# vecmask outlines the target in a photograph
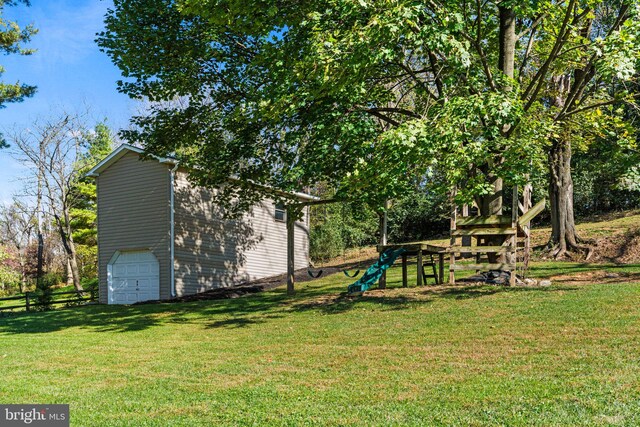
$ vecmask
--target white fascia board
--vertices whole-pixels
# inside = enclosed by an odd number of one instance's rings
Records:
[[[100,173],[106,169],[122,157],[128,152],[132,152],[143,156],[145,153],[143,149],[127,144],[122,144],[118,147],[89,171],[85,176],[96,177],[100,175]],[[156,159],[161,163],[176,165],[178,160],[168,157],[160,157],[151,155],[151,157]]]
[[[127,144],[122,144],[112,152],[89,171],[85,176],[94,177],[98,177],[102,171],[106,169],[122,157],[128,152],[132,152],[143,156],[145,153],[143,149]],[[297,198],[310,201],[317,201],[321,198],[300,192],[288,192],[271,188],[271,187],[265,185],[254,183],[250,184],[284,195],[294,196]],[[164,164],[176,165],[179,163],[177,159],[170,157],[160,157],[151,155],[151,157]],[[238,181],[240,180],[234,177],[228,179]]]

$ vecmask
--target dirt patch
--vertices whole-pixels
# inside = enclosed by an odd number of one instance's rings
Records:
[[[594,249],[593,261],[599,261],[619,263],[631,263],[640,261],[640,228],[633,228],[626,231],[597,239]]]

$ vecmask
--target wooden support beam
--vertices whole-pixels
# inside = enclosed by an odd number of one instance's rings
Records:
[[[422,278],[423,272],[423,255],[421,250],[420,249],[417,253],[417,265],[416,282],[417,286],[421,286],[422,285],[423,277]]]
[[[500,270],[515,271],[515,264],[503,263],[492,263],[470,264],[463,264],[461,263],[450,266],[450,270],[456,271],[469,270],[478,270],[482,271],[489,270]]]
[[[456,246],[456,237],[457,211],[457,207],[455,203],[455,198],[457,190],[454,186],[451,192],[449,201],[451,206],[450,229],[450,246]],[[455,253],[451,252],[450,253],[449,283],[450,285],[455,284],[455,274],[452,268],[455,264]]]
[[[517,258],[517,233],[512,235],[510,239],[511,245],[511,249],[507,255],[508,257],[507,262],[513,265],[510,276],[510,286],[516,286]],[[517,231],[518,224],[517,221],[518,221],[519,207],[518,208],[519,201],[518,186],[514,184],[513,188],[512,211],[512,228]]]
[[[291,208],[288,208],[286,214],[287,238],[287,292],[289,295],[293,295],[295,291],[295,280],[294,276],[295,272],[295,261],[294,257],[295,251],[295,220],[296,218],[295,209]]]
[[[387,222],[387,213],[389,206],[389,202],[387,199],[384,204],[384,209],[380,217],[380,246],[384,246],[387,245],[387,235],[388,231]],[[383,272],[379,280],[379,289],[386,289],[386,271]]]
[[[457,227],[463,227],[479,225],[483,226],[504,225],[511,225],[511,218],[507,216],[497,215],[493,215],[491,216],[475,216],[463,218],[458,218],[456,223]]]
[[[492,253],[508,253],[513,250],[513,246],[473,246],[469,247],[451,247],[448,251],[456,253],[469,253],[473,254]]]
[[[408,284],[407,259],[407,254],[403,252],[402,257],[402,286],[407,288]]]
[[[518,219],[518,225],[521,227],[528,224],[531,220],[545,209],[546,200],[543,199],[524,214]]]
[[[464,229],[460,229],[452,230],[452,236],[478,236],[501,235],[508,236],[516,234],[518,230],[508,227],[510,228],[480,228]]]

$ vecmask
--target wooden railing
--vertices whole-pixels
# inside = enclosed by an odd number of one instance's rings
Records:
[[[97,298],[97,288],[92,288],[92,289],[79,292],[77,291],[53,292],[51,295],[52,300],[47,303],[42,303],[38,302],[34,292],[26,292],[22,295],[18,296],[0,298],[0,303],[4,301],[25,301],[25,303],[21,305],[0,305],[0,311],[24,308],[27,311],[39,306],[46,305],[53,305],[89,301],[95,301]],[[75,295],[75,298],[59,299],[54,299],[58,296],[64,296],[67,295]]]

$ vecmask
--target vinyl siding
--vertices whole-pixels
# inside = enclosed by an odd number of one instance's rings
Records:
[[[252,213],[246,216],[251,225],[255,235],[260,237],[256,244],[245,253],[246,263],[243,273],[251,280],[283,273],[287,271],[287,241],[286,222],[275,220],[275,205],[271,200],[267,200],[254,207]],[[294,259],[296,269],[305,268],[309,266],[309,245],[308,208],[306,208],[302,220],[295,223],[295,246]]]
[[[160,299],[170,298],[169,207],[170,181],[169,176],[169,166],[152,160],[140,161],[137,153],[127,153],[97,177],[98,223],[99,291],[100,302],[107,303],[107,264],[117,250],[150,250],[158,259],[160,270]]]
[[[254,279],[276,275],[286,272],[286,223],[274,220],[275,206],[272,201],[265,201],[256,206],[253,211],[237,221],[224,219],[219,208],[212,200],[212,190],[190,185],[185,170],[180,170],[176,173],[175,186],[175,267],[176,289],[178,295],[187,295],[218,287],[229,286]],[[308,219],[306,213],[302,221],[296,224],[296,267],[301,268],[308,266]]]

